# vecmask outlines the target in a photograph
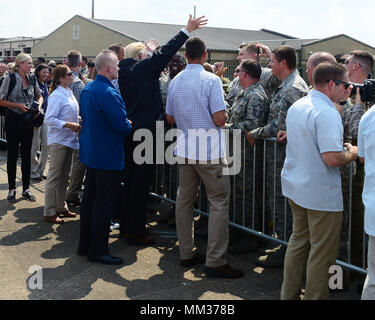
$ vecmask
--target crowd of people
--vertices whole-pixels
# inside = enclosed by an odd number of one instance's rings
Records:
[[[352,252],[354,264],[363,257],[358,253],[363,235],[363,225],[369,237],[368,258],[368,272],[362,298],[375,300],[374,221],[372,209],[373,149],[373,108],[364,114],[374,101],[362,102],[360,88],[352,93],[353,83],[363,84],[373,70],[374,58],[367,52],[357,50],[349,53],[343,65],[328,52],[316,52],[309,57],[306,70],[310,88],[299,74],[295,49],[286,45],[270,50],[265,44],[250,42],[239,45],[238,66],[226,93],[223,78],[226,68],[223,62],[213,65],[206,63],[207,51],[203,40],[190,34],[208,23],[204,16],[194,19],[190,16],[187,25],[163,47],[156,41],[132,43],[126,46],[113,44],[98,54],[94,61],[90,61],[75,49],[67,53],[62,64],[39,58],[33,71],[32,57],[22,53],[17,56],[13,66],[0,63],[0,109],[4,110],[8,152],[7,169],[9,190],[7,201],[16,201],[16,184],[17,156],[21,153],[22,197],[27,200],[36,201],[30,190],[30,180],[41,181],[46,178],[44,221],[55,224],[64,223],[64,217],[77,217],[68,206],[80,206],[80,237],[77,253],[96,263],[123,264],[123,259],[110,254],[108,240],[110,229],[119,228],[119,236],[132,245],[153,245],[155,240],[146,227],[147,201],[155,170],[155,163],[138,163],[134,155],[142,145],[137,132],[147,130],[152,135],[151,153],[156,160],[156,121],[165,121],[167,129],[176,126],[179,131],[175,153],[178,162],[179,178],[176,198],[175,215],[181,266],[187,269],[203,263],[205,275],[214,277],[243,278],[244,272],[229,266],[226,253],[246,253],[260,247],[260,240],[244,232],[230,246],[230,239],[235,231],[229,229],[228,218],[233,206],[230,202],[245,204],[244,226],[249,226],[251,205],[261,212],[260,187],[265,182],[266,192],[265,210],[269,215],[274,207],[274,237],[284,237],[288,245],[268,249],[255,260],[260,267],[285,267],[281,299],[298,299],[304,286],[306,299],[325,299],[329,298],[328,271],[338,257],[343,260]],[[275,137],[280,142],[264,154],[257,150],[256,158],[258,169],[254,191],[250,174],[244,177],[241,169],[235,186],[223,172],[227,166],[224,130],[240,130],[244,138],[240,150],[246,154],[244,167],[253,167],[253,158],[246,153],[261,139]],[[201,180],[209,203],[207,250],[203,256],[195,246],[193,211]],[[190,130],[217,132],[201,147],[189,134]],[[355,161],[352,195],[348,195],[349,163]],[[352,224],[348,224],[349,215],[348,196],[352,196]],[[254,200],[245,200],[242,195],[255,193]],[[264,182],[260,173],[264,162],[266,175]],[[268,59],[268,67],[262,67],[260,59]],[[259,227],[261,216],[255,217],[255,228]],[[185,58],[178,52],[185,43]],[[289,203],[284,214],[284,196]],[[237,195],[231,200],[231,189]],[[351,248],[347,237],[351,232]]]

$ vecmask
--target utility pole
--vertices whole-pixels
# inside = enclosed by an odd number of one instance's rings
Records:
[[[92,19],[94,19],[95,14],[94,16],[94,11],[95,7],[94,9],[95,5],[95,0],[92,0]]]

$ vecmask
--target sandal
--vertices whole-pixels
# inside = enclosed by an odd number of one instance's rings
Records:
[[[48,222],[55,224],[60,224],[64,223],[64,220],[58,217],[58,215],[53,215],[55,216],[45,216],[43,217],[43,221]]]

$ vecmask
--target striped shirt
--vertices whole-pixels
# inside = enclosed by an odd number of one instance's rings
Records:
[[[175,155],[184,158],[203,161],[217,159],[225,157],[225,137],[221,129],[214,124],[212,117],[213,114],[220,111],[226,110],[221,79],[215,75],[204,70],[203,66],[199,64],[188,64],[185,70],[179,73],[172,81],[169,87],[166,108],[166,113],[174,118],[176,122],[178,130],[177,146],[175,150]]]

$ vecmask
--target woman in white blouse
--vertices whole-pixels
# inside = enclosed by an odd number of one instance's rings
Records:
[[[68,87],[73,81],[73,75],[70,69],[64,65],[59,65],[54,70],[52,76],[52,81],[45,120],[49,128],[48,133],[47,140],[49,159],[49,168],[45,191],[44,221],[59,224],[65,221],[58,216],[75,217],[76,215],[68,210],[65,200],[73,149],[79,149],[78,133],[82,127],[79,124],[79,105],[72,92]]]

